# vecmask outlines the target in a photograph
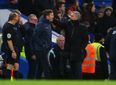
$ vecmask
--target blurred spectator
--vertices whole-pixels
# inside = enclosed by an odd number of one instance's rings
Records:
[[[5,8],[8,9],[17,9],[18,7],[18,0],[4,0],[0,1],[3,3],[0,4],[0,8],[5,9]]]
[[[95,35],[100,35],[102,36],[100,36],[101,38],[102,39],[103,39],[103,35],[100,33],[101,31],[102,28],[103,30],[102,25],[104,22],[103,21],[104,13],[104,9],[106,8],[102,7],[104,8],[100,8],[98,11],[97,16],[97,20],[95,30]],[[94,36],[96,37],[98,36]],[[99,37],[99,39],[100,39],[100,38]],[[103,44],[103,43],[102,42],[102,44]]]
[[[66,0],[56,0],[59,2],[64,2],[65,4]]]
[[[78,0],[69,0],[70,5],[68,6],[67,10],[76,11],[80,11],[79,4]]]
[[[84,3],[91,3],[95,0],[83,0]]]
[[[63,29],[61,24],[57,22],[64,22],[66,18],[65,7],[65,3],[63,2],[59,2],[56,4],[56,8],[54,12],[55,16],[54,21],[52,25],[53,26],[53,30],[60,34],[62,29]]]
[[[34,2],[36,12],[39,18],[40,16],[41,15],[43,10],[48,9],[54,9],[55,7],[55,3],[56,5],[55,0],[43,0],[45,1],[39,0],[35,0],[35,4]]]
[[[94,4],[92,3],[88,3],[85,7],[84,9],[83,7],[82,16],[82,21],[88,28],[89,33],[93,33],[95,28],[96,20],[96,12],[95,14],[96,9]]]
[[[83,8],[82,13],[82,17],[81,21],[88,29],[89,35],[90,37],[89,41],[92,42],[93,42],[93,39],[95,31],[96,22],[97,18],[96,13],[96,8],[94,4],[93,3],[90,3],[86,4],[87,5]]]
[[[18,0],[9,0],[10,4],[14,5],[18,3]]]
[[[36,62],[35,69],[33,69],[35,72],[35,78],[37,79],[41,79],[42,77],[42,73],[44,73],[45,79],[49,79],[50,78],[49,65],[48,67],[47,55],[50,49],[51,49],[51,45],[52,41],[51,42],[52,35],[51,22],[53,21],[54,15],[53,11],[49,9],[47,9],[43,11],[43,15],[40,17],[39,23],[38,23],[36,28],[34,32],[33,39],[33,43],[32,41],[33,47],[33,52],[34,56],[33,54],[33,59],[35,59],[35,64]]]
[[[104,16],[104,8],[101,7],[98,12],[97,17],[99,18],[103,18]]]
[[[25,34],[24,32],[25,36],[24,38],[25,42],[25,46],[24,44],[25,48],[25,51],[26,57],[28,61],[29,65],[29,69],[28,78],[30,79],[34,79],[34,73],[33,69],[36,68],[33,66],[35,66],[34,62],[35,62],[32,58],[32,39],[33,33],[35,29],[35,27],[37,24],[38,20],[36,15],[34,14],[30,14],[28,17],[28,21],[24,24]]]
[[[32,13],[36,14],[34,13],[36,13],[35,10],[35,0],[18,0],[18,5],[19,3],[18,8],[23,14],[28,15]]]
[[[56,5],[56,11],[62,14],[60,16],[56,15],[60,18],[60,21],[62,19],[64,14],[65,14],[65,3],[63,2],[58,2]]]
[[[112,29],[111,28],[116,26],[115,21],[116,23],[116,18],[114,18],[113,14],[112,16],[113,10],[113,8],[108,6],[108,7],[105,8],[104,12],[104,16],[100,22],[102,22],[98,24],[100,25],[99,28],[96,28],[100,31],[97,33],[100,33],[103,37],[104,39],[106,37],[108,30]]]

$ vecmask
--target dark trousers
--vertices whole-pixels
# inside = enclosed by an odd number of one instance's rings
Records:
[[[64,58],[64,56],[56,56],[55,60],[50,59],[52,60],[50,61],[52,66],[52,68],[50,70],[51,78],[54,79],[68,79],[69,78],[68,71],[69,71],[67,67],[66,68],[67,62],[67,58]]]
[[[71,79],[82,79],[82,68],[81,65],[82,67],[82,62],[71,61]]]
[[[2,78],[5,79],[11,79],[11,70],[4,69],[3,72]],[[14,71],[14,76],[13,74],[14,79],[22,79],[23,77],[23,75],[18,71]]]
[[[28,75],[28,79],[34,79],[35,77],[35,70],[34,70],[36,65],[36,61],[34,60],[28,60],[29,64],[29,70]]]
[[[111,62],[111,71],[109,79],[110,77],[110,80],[116,80],[116,62]]]
[[[90,80],[94,79],[94,74],[90,73],[83,73],[83,79],[86,80]]]
[[[42,73],[44,73],[44,78],[46,79],[50,79],[51,75],[50,76],[50,71],[47,58],[48,51],[47,50],[43,50],[45,51],[36,52],[36,58],[37,56],[36,65],[33,67],[37,68],[35,70],[35,78],[37,79],[41,79],[42,77]]]
[[[34,71],[36,63],[35,60],[32,60],[32,54],[30,45],[26,44],[25,47],[25,52],[27,61],[28,59],[29,66],[28,79],[34,79],[35,71]]]

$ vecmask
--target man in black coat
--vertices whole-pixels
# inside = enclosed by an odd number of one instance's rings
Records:
[[[64,54],[64,48],[65,40],[64,36],[60,35],[61,36],[58,36],[56,45],[55,46],[55,47],[50,50],[48,54],[48,61],[50,69],[51,74],[53,79],[64,79],[65,77],[64,73],[65,75],[66,73],[66,60]]]
[[[82,79],[82,73],[81,66],[84,56],[85,52],[85,48],[88,42],[88,33],[86,27],[79,22],[79,12],[73,11],[69,14],[69,18],[70,18],[66,24],[65,35],[65,41],[66,39],[65,46],[66,56],[69,58],[71,67],[71,78],[74,79]]]
[[[29,79],[33,79],[34,77],[34,71],[33,70],[35,65],[34,62],[35,62],[32,57],[32,38],[34,30],[37,24],[38,19],[37,18],[35,14],[31,14],[28,16],[28,20],[24,25],[25,31],[24,35],[25,34],[24,38],[25,42],[25,51],[26,57],[29,63],[29,70],[28,77]]]

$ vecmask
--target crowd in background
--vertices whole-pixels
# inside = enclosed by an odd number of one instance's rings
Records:
[[[97,8],[96,7],[92,0],[83,0],[83,5],[81,8],[79,5],[78,0],[44,0],[44,2],[41,0],[28,0],[30,1],[22,0],[15,0],[10,0],[11,5],[17,5],[19,10],[13,10],[10,14],[8,20],[4,25],[2,29],[2,38],[3,42],[1,50],[4,52],[7,57],[5,60],[5,66],[0,72],[1,77],[6,79],[11,77],[11,70],[13,70],[15,75],[13,76],[17,79],[22,78],[22,74],[19,71],[19,67],[20,63],[19,61],[20,55],[20,51],[21,53],[23,46],[25,49],[26,59],[28,60],[29,66],[28,79],[70,79],[103,79],[101,80],[110,79],[116,79],[116,67],[115,63],[116,59],[115,45],[116,23],[116,19],[113,15],[114,11],[115,12],[111,6],[105,6]],[[51,40],[52,36],[52,30],[60,34],[58,37],[55,45],[53,45]],[[28,16],[28,21],[23,24],[20,18],[22,12]],[[110,68],[109,65],[109,61],[110,63]]]

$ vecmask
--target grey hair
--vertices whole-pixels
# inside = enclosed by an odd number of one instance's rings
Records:
[[[35,14],[31,14],[28,16],[28,20],[33,17],[37,17],[36,16]]]
[[[62,35],[59,35],[57,38],[57,42],[58,42],[60,38],[64,38],[64,39],[66,38]]]

